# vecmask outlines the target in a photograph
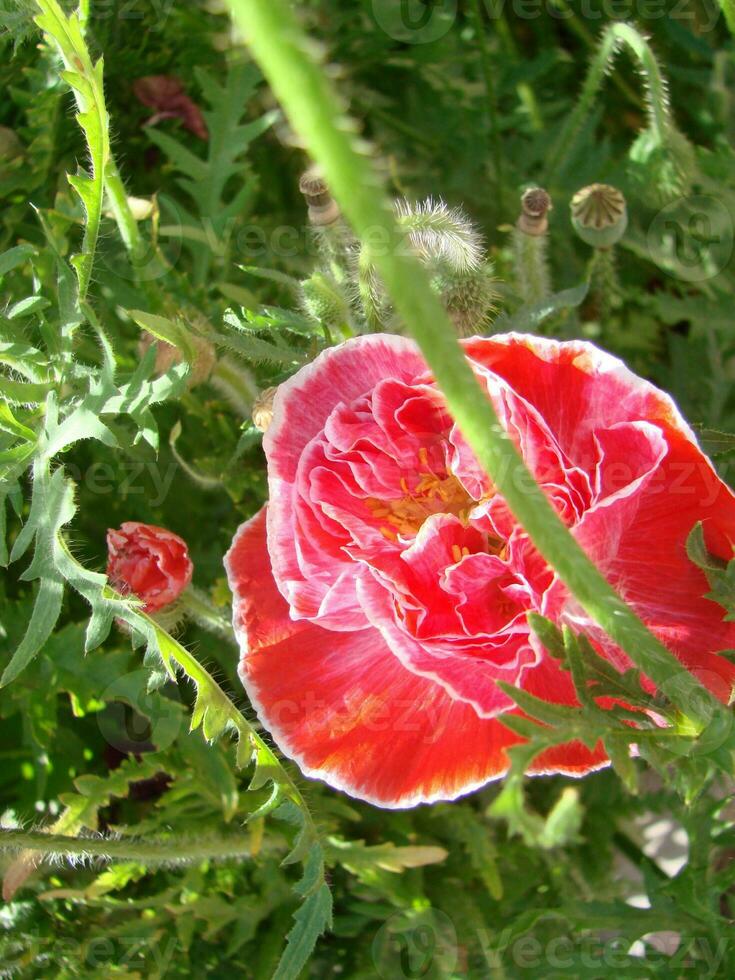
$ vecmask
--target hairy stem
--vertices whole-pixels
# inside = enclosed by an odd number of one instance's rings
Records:
[[[333,89],[316,61],[285,0],[228,0],[232,13],[290,120],[321,167],[331,189],[358,234],[366,241],[378,230],[391,247],[376,249],[372,258],[407,327],[419,345],[443,393],[450,410],[480,462],[544,558],[552,565],[577,601],[647,676],[690,716],[705,724],[724,709],[654,636],[621,599],[565,527],[525,465],[475,377],[454,336],[451,324],[418,259],[398,247],[402,237],[389,203],[366,156],[355,145],[353,130]]]
[[[526,304],[536,304],[548,297],[551,292],[550,276],[547,255],[547,235],[528,235],[516,227],[512,234],[515,263],[515,275],[518,291]]]
[[[589,115],[613,58],[622,45],[626,46],[639,62],[647,92],[647,104],[650,127],[661,144],[665,145],[672,125],[666,87],[657,62],[649,45],[642,35],[628,23],[616,22],[606,27],[596,53],[592,61],[579,98],[573,111],[568,117],[547,160],[546,183],[551,185],[556,177],[564,168],[576,144],[577,138],[585,120]]]
[[[251,857],[252,841],[250,835],[234,835],[222,837],[205,837],[197,839],[174,837],[169,839],[141,838],[79,837],[46,833],[42,831],[2,829],[0,833],[0,851],[10,851],[14,852],[31,849],[35,852],[54,856],[58,861],[67,858],[93,858],[105,861],[134,861],[145,865],[186,864],[212,859]]]

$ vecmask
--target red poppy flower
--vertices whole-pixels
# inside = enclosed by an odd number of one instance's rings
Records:
[[[589,634],[601,651],[621,670],[631,666],[626,656],[594,627],[529,541],[465,443],[414,343],[396,336],[371,335],[331,348],[278,389],[265,442],[271,502],[239,530],[225,562],[235,598],[234,623],[242,648],[240,676],[265,728],[305,773],[381,806],[400,807],[459,796],[505,773],[507,747],[518,739],[503,724],[503,716],[517,709],[496,683],[505,680],[551,702],[576,704],[572,683],[528,629],[530,609]],[[465,353],[529,468],[585,551],[673,653],[724,701],[731,694],[735,667],[715,652],[735,645],[735,624],[723,621],[722,608],[702,596],[708,588],[702,572],[686,558],[685,539],[697,521],[703,521],[709,550],[729,559],[735,539],[735,497],[716,475],[670,398],[588,343],[509,334],[463,341]],[[573,743],[546,752],[536,759],[533,772],[580,775],[607,764],[604,752]]]
[[[132,593],[143,601],[145,613],[153,613],[173,603],[191,582],[193,567],[186,544],[179,536],[166,529],[138,522],[124,522],[118,530],[109,529],[107,534],[108,554],[107,574],[112,585],[124,594]]]

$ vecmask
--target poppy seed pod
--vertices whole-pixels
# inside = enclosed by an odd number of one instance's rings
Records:
[[[553,207],[550,195],[543,188],[535,187],[525,191],[521,199],[521,214],[518,220],[518,227],[525,235],[539,236],[545,234],[548,229],[548,213]]]
[[[598,249],[609,249],[621,239],[627,227],[627,210],[624,196],[619,190],[610,185],[595,183],[579,190],[573,197],[570,205],[572,224],[579,237],[588,244]]]
[[[310,222],[316,226],[323,226],[333,224],[341,215],[340,208],[332,196],[325,181],[318,171],[311,169],[304,173],[299,182],[299,188],[305,199],[308,206],[308,214]]]

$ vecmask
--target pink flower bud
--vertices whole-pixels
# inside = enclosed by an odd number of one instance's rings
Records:
[[[132,594],[143,600],[145,613],[153,613],[173,603],[191,582],[193,567],[186,544],[177,534],[159,527],[132,521],[123,523],[119,530],[109,529],[107,534],[108,554],[107,574],[112,586],[124,594]]]

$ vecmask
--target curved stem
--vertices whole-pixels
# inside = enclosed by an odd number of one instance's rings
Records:
[[[1,829],[0,834],[0,850],[13,851],[29,850],[61,858],[93,858],[110,861],[132,861],[147,865],[176,864],[193,863],[210,859],[221,859],[250,857],[252,849],[251,835],[237,835],[196,839],[183,839],[179,836],[170,839],[140,838],[79,837],[46,833],[42,831],[11,830]]]
[[[610,63],[621,45],[626,45],[640,63],[648,93],[647,103],[649,116],[649,124],[661,144],[665,144],[671,124],[666,86],[657,62],[649,45],[642,35],[629,24],[618,22],[609,25],[605,30],[596,53],[591,63],[579,98],[573,111],[567,119],[547,160],[546,183],[552,185],[555,177],[562,170],[574,147],[579,133],[607,74]]]
[[[325,74],[320,69],[285,0],[228,0],[233,15],[292,124],[323,169],[326,180],[358,235],[366,242],[373,241],[377,230],[383,247],[374,250],[373,259],[400,314],[421,349],[464,436],[517,519],[547,562],[552,566],[585,611],[659,688],[667,692],[684,713],[705,725],[725,711],[717,700],[689,673],[620,598],[561,521],[526,466],[477,381],[453,333],[451,324],[419,261],[400,247],[402,237],[389,203],[361,146],[355,146],[354,130]]]

